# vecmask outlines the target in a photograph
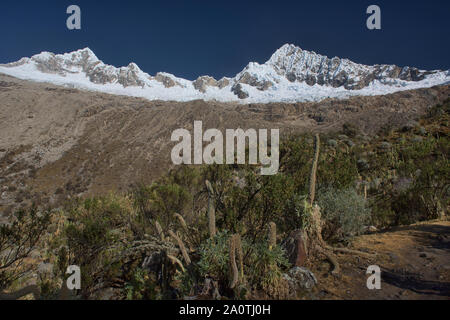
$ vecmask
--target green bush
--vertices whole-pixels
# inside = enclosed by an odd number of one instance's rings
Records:
[[[104,197],[95,198],[74,202],[67,210],[67,220],[63,233],[59,238],[54,240],[56,244],[55,248],[57,260],[68,264],[58,266],[61,272],[60,276],[64,278],[64,272],[68,265],[78,265],[82,271],[82,297],[88,297],[101,283],[105,284],[112,283],[113,279],[122,275],[121,261],[116,259],[120,252],[124,251],[128,244],[133,238],[132,230],[129,223],[135,216],[131,199],[111,194]]]
[[[318,203],[321,209],[322,217],[324,221],[323,234],[324,239],[336,241],[344,241],[363,232],[364,228],[370,220],[370,210],[363,196],[359,195],[354,189],[342,189],[338,190],[333,188],[328,188],[319,192],[317,197]]]
[[[44,236],[50,222],[51,214],[49,211],[39,212],[35,206],[27,210],[21,210],[15,213],[10,224],[0,225],[0,292],[7,288],[15,281],[29,274],[32,270],[32,266],[24,266],[24,260],[28,258],[33,250],[37,249],[40,240]]]

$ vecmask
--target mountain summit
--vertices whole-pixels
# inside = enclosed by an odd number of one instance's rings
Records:
[[[105,64],[88,48],[64,54],[45,52],[4,65],[0,65],[0,72],[22,79],[45,82],[61,85],[116,94],[143,97],[150,100],[164,100],[187,101],[201,99],[206,100],[256,102],[284,102],[317,101],[327,98],[344,98],[356,95],[379,95],[404,90],[435,86],[450,82],[450,71],[426,71],[411,67],[399,67],[395,65],[379,65],[369,66],[336,57],[331,58],[312,52],[304,50],[292,44],[286,44],[276,51],[266,63],[262,64],[251,62],[233,78],[224,78],[217,80],[208,76],[203,76],[194,81],[184,79],[162,72],[152,76],[144,72],[134,63],[118,68]]]

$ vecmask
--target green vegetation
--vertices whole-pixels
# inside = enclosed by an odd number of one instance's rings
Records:
[[[280,172],[273,176],[261,176],[257,167],[219,165],[196,167],[180,167],[150,185],[137,185],[128,193],[73,201],[63,210],[38,215],[36,209],[18,214],[16,222],[0,229],[0,290],[10,289],[17,277],[23,260],[38,246],[45,249],[45,257],[54,265],[52,277],[63,281],[67,266],[74,264],[81,267],[83,287],[78,293],[81,298],[101,298],[106,288],[114,288],[114,299],[173,299],[204,294],[213,286],[216,292],[229,298],[281,298],[285,285],[283,276],[290,268],[285,250],[279,245],[290,231],[301,228],[307,229],[313,201],[321,208],[323,239],[336,245],[345,245],[371,225],[380,228],[438,218],[448,213],[450,189],[449,140],[450,99],[442,105],[432,108],[428,115],[414,125],[388,132],[374,138],[364,136],[349,124],[344,125],[344,134],[323,135],[319,154],[310,135],[286,137],[281,146]],[[12,242],[19,245],[15,260],[5,259],[5,254]],[[56,291],[59,285],[41,281],[41,292]],[[48,227],[50,231],[43,241],[41,237]],[[318,172],[309,173],[315,165]],[[276,225],[276,233],[268,228]],[[209,190],[204,181],[211,181]]]

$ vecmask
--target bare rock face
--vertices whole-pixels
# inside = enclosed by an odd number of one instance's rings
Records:
[[[64,75],[64,69],[61,64],[61,59],[59,59],[52,54],[45,58],[42,54],[31,58],[31,60],[37,63],[36,65],[38,70],[44,73],[47,73]]]
[[[124,87],[135,86],[143,87],[145,84],[142,78],[143,73],[135,63],[130,63],[127,67],[117,68],[105,64],[100,61],[90,49],[86,48],[72,53],[61,55],[56,55],[52,53],[44,52],[34,56],[27,61],[33,61],[40,72],[61,75],[67,77],[74,73],[83,72],[92,83],[98,84],[119,83]],[[25,59],[20,60],[22,64],[27,62]]]
[[[221,79],[218,82],[218,87],[221,89],[229,85],[230,83],[230,79],[225,77]]]
[[[394,65],[379,65],[369,66],[355,63],[347,59],[342,59],[337,57],[331,58],[313,52],[307,51],[293,45],[286,44],[274,53],[272,57],[265,65],[272,68],[280,75],[285,77],[291,82],[304,82],[311,86],[316,84],[337,87],[343,87],[349,90],[354,90],[361,89],[367,86],[374,80],[378,80],[384,83],[388,83],[393,80],[414,81],[421,81],[428,75],[439,72],[437,71],[422,71],[412,67],[406,67],[402,68]]]
[[[199,91],[203,93],[205,93],[206,92],[208,87],[216,87],[220,89],[222,89],[226,87],[230,84],[230,79],[225,77],[217,81],[217,80],[212,77],[208,76],[202,76],[193,82],[193,84],[194,88]]]
[[[166,88],[171,88],[178,84],[172,79],[168,76],[163,73],[157,73],[154,79],[157,81],[162,83]]]
[[[343,88],[347,90],[359,90],[367,87],[377,80],[381,85],[392,86],[398,85],[402,81],[415,82],[424,80],[427,76],[443,71],[424,71],[411,67],[399,67],[395,65],[378,65],[370,66],[356,63],[347,59],[342,59],[337,57],[331,58],[287,44],[277,50],[267,62],[261,65],[253,62],[248,64],[246,68],[231,80],[235,83],[231,90],[241,99],[248,98],[237,84],[245,84],[256,88],[261,91],[273,90],[279,84],[291,83],[295,84],[302,83],[312,86],[316,85],[335,88]]]
[[[426,71],[411,67],[401,67],[394,65],[365,65],[337,57],[329,58],[311,51],[304,50],[291,44],[286,44],[276,51],[267,62],[260,64],[252,61],[239,73],[233,77],[217,80],[208,76],[202,76],[193,82],[167,73],[158,73],[153,77],[143,71],[134,63],[118,68],[104,63],[88,48],[64,54],[56,54],[45,52],[12,63],[0,65],[1,72],[23,79],[25,73],[26,79],[39,81],[49,78],[57,84],[63,83],[72,87],[87,87],[96,91],[122,94],[126,91],[129,95],[151,99],[184,101],[193,99],[216,100],[230,102],[248,98],[253,102],[288,102],[319,101],[329,98],[345,98],[355,95],[373,95],[391,93],[409,88],[414,89],[450,83],[450,71]],[[128,87],[140,87],[142,91],[132,90]],[[163,90],[179,86],[179,90]],[[52,77],[42,77],[43,74],[52,74]],[[355,90],[366,89],[360,92]]]
[[[307,253],[306,238],[305,233],[301,230],[293,230],[288,236],[282,243],[281,245],[285,250],[287,254],[288,258],[290,264],[297,267],[301,267],[305,265],[307,258]]]
[[[259,90],[264,91],[268,89],[273,86],[273,82],[263,79],[259,79],[258,77],[247,72],[244,72],[240,77],[238,80],[239,83],[247,84],[251,86],[255,87]]]
[[[135,86],[144,87],[145,83],[139,78],[139,74],[140,70],[138,66],[136,64],[132,63],[130,64],[129,64],[127,68],[121,68],[118,75],[118,83],[122,84],[124,87],[131,86]]]
[[[193,82],[193,85],[195,89],[201,91],[199,92],[205,93],[207,89],[208,86],[213,87],[217,87],[219,86],[218,81],[211,77],[207,76],[202,76]]]
[[[240,83],[238,83],[234,85],[231,90],[235,95],[237,95],[239,99],[245,99],[249,97],[249,94],[245,91],[243,89]]]

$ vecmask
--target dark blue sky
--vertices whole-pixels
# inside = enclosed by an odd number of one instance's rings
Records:
[[[61,53],[89,47],[106,63],[118,66],[126,65],[131,61],[135,62],[145,71],[152,74],[162,70],[189,79],[208,74],[217,78],[236,75],[249,61],[266,62],[275,50],[285,43],[292,43],[306,49],[329,56],[348,58],[356,62],[368,64],[383,63],[414,66],[425,69],[450,69],[450,0],[409,1],[403,0],[382,1],[378,0],[314,1],[212,0],[179,1],[139,0],[120,1],[64,0],[16,1],[2,0],[0,11],[0,63],[9,62],[44,51]],[[72,4],[80,5],[82,13],[82,31],[69,31],[66,27],[66,8]],[[382,30],[372,32],[366,28],[366,8],[372,4],[380,5],[382,13]]]

